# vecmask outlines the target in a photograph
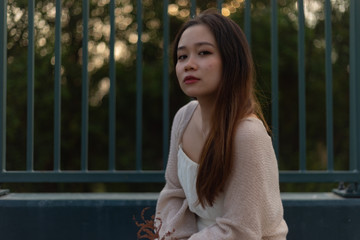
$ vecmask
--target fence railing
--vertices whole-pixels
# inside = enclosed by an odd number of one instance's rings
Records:
[[[109,76],[110,82],[109,97],[108,170],[88,170],[88,114],[89,83],[88,70],[88,47],[82,47],[82,57],[81,150],[81,170],[61,170],[61,54],[62,50],[61,37],[61,18],[62,0],[56,0],[55,37],[54,118],[54,142],[53,171],[34,171],[34,72],[35,68],[34,53],[34,18],[35,0],[28,0],[28,34],[27,85],[27,114],[26,169],[8,171],[6,167],[7,131],[6,117],[7,101],[7,14],[8,0],[2,0],[0,4],[0,139],[0,182],[164,182],[164,170],[153,171],[143,170],[142,162],[143,154],[143,132],[142,126],[143,100],[142,96],[143,82],[143,66],[142,19],[143,9],[141,0],[136,0],[137,42],[136,67],[136,166],[134,170],[116,170],[115,164],[116,152],[116,95],[115,38],[115,0],[108,0],[110,25],[110,33]],[[350,149],[349,170],[338,171],[334,169],[334,161],[333,144],[334,140],[333,127],[333,106],[332,47],[331,5],[333,1],[324,0],[326,63],[326,132],[327,154],[327,169],[320,171],[307,171],[306,146],[306,105],[305,50],[304,38],[305,32],[304,0],[297,0],[298,34],[298,61],[299,147],[299,170],[291,171],[280,171],[280,182],[360,182],[360,128],[358,124],[360,117],[360,18],[360,2],[356,0],[350,0],[350,60],[350,77],[349,81],[350,89]],[[279,152],[279,84],[279,53],[278,4],[277,0],[271,0],[271,62],[271,118],[274,148],[277,155]],[[165,168],[168,151],[169,127],[169,47],[170,43],[169,34],[169,1],[163,0],[163,67],[162,71],[163,145],[163,159]],[[89,1],[85,0],[82,3],[82,40],[83,46],[88,46]],[[244,21],[244,30],[251,44],[251,31],[258,31],[251,28],[251,0],[245,0]],[[196,12],[196,0],[190,0],[190,15],[194,16]],[[216,1],[216,7],[220,9],[224,1]]]

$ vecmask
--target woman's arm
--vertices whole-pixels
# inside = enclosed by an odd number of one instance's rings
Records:
[[[168,162],[165,174],[166,184],[164,188],[161,192],[157,203],[156,212],[157,226],[159,228],[159,239],[160,239],[167,234],[169,235],[167,239],[188,239],[193,233],[198,232],[196,222],[195,215],[189,210],[187,201],[185,195],[178,178],[177,157],[178,146],[180,141],[181,133],[187,122],[190,114],[192,113],[192,109],[185,106],[175,115],[172,127]]]
[[[224,192],[224,212],[222,216],[217,218],[215,224],[193,235],[189,240],[200,240],[204,239],[213,240],[224,239],[249,240],[272,239],[281,240],[286,239],[287,230],[287,226],[283,218],[283,208],[280,195],[277,163],[270,138],[267,133],[260,120],[253,118],[243,120],[239,125],[234,141],[234,166]]]

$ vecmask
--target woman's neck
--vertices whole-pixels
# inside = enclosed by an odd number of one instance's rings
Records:
[[[215,102],[213,101],[198,100],[200,109],[199,113],[200,115],[201,127],[200,131],[201,130],[205,138],[208,134],[209,133],[212,126],[212,115],[214,110]]]

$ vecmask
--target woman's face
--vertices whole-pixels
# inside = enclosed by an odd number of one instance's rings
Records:
[[[200,24],[201,25],[195,25],[188,28],[184,31],[179,41],[177,51],[177,55],[176,74],[182,91],[187,95],[191,97],[196,97],[199,101],[203,98],[209,98],[214,99],[218,90],[222,75],[222,64],[221,55],[214,37],[208,27]]]

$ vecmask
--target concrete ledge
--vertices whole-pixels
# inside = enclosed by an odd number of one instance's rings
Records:
[[[54,194],[48,193],[11,193],[0,198],[0,240],[22,240],[26,239],[43,240],[80,240],[84,239],[88,240],[95,239],[103,240],[110,239],[136,239],[136,235],[138,228],[135,224],[133,217],[140,220],[140,214],[143,208],[149,207],[147,218],[155,211],[156,201],[158,194],[146,193],[135,194],[117,193],[58,193]]]
[[[135,240],[137,229],[133,217],[140,221],[142,208],[149,207],[144,218],[149,219],[154,212],[158,194],[154,193],[58,193],[54,194],[48,193],[11,193],[0,198],[0,240],[30,239],[43,240],[99,239],[104,240],[108,239]],[[319,240],[323,239],[330,240],[360,240],[360,199],[345,199],[330,193],[283,193],[282,197],[285,211],[285,217],[290,229],[288,240]]]
[[[308,239],[319,240],[323,239],[332,240],[360,240],[360,199],[346,199],[331,193],[286,193],[282,195],[285,214],[285,218],[289,227],[289,232],[288,239],[293,240],[310,240]]]

